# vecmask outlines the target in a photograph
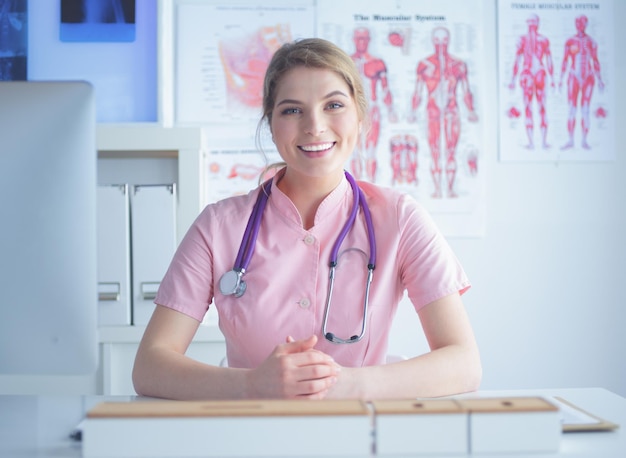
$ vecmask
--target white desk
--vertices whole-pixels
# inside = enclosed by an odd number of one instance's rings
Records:
[[[98,403],[107,400],[141,402],[141,398],[133,397],[74,396],[20,396],[6,395],[0,397],[0,457],[22,458],[33,457],[43,458],[52,457],[81,457],[81,445],[69,439],[69,434],[84,417],[85,412]],[[559,396],[587,411],[619,425],[618,430],[607,432],[564,433],[559,454],[545,455],[533,454],[531,458],[543,458],[548,456],[622,458],[626,456],[626,399],[601,388],[582,388],[576,389],[527,390],[503,391],[484,391],[461,396],[463,397],[526,396],[526,395]],[[518,458],[522,455],[507,455]]]

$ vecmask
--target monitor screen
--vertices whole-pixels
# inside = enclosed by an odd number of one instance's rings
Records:
[[[98,363],[97,320],[96,160],[94,90],[87,82],[22,82],[0,82],[0,375],[75,375],[95,372]]]

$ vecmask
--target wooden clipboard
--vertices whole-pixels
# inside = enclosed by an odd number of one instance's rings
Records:
[[[570,422],[565,416],[563,420],[562,427],[563,432],[574,432],[597,431],[611,431],[619,428],[619,425],[606,420],[590,413],[586,411],[566,400],[560,397],[555,397],[553,398],[566,408],[572,413],[579,417],[576,422]]]

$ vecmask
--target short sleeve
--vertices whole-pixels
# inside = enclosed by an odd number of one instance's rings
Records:
[[[463,294],[471,285],[469,280],[460,262],[428,212],[412,196],[404,195],[398,201],[398,212],[401,236],[399,248],[399,256],[401,280],[408,293],[409,297],[417,310],[436,300],[456,292]]]

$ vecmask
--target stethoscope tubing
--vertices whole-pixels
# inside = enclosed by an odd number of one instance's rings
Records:
[[[360,194],[357,190],[359,189],[351,175],[346,172],[346,176],[353,190],[353,203],[351,212],[334,244],[331,252],[329,264],[331,268],[337,265],[338,255],[339,250],[342,243],[349,231],[353,226],[355,222],[359,206],[360,198]]]
[[[322,333],[327,340],[334,343],[354,343],[360,341],[365,334],[371,283],[376,263],[376,243],[372,217],[363,192],[352,176],[346,170],[345,175],[353,191],[353,204],[348,218],[336,240],[331,251],[329,263],[329,286],[323,320]],[[360,333],[347,339],[340,338],[327,331],[327,323],[332,300],[335,277],[335,270],[337,266],[340,247],[348,233],[354,225],[357,217],[359,207],[362,209],[367,230],[370,251],[367,268],[368,270],[363,307],[363,318]],[[222,276],[220,280],[220,289],[223,295],[234,295],[239,298],[246,291],[246,282],[241,279],[251,260],[260,228],[262,216],[270,196],[272,184],[272,178],[262,185],[247,223],[237,255],[233,269]],[[223,286],[223,282],[228,286]]]
[[[243,273],[250,263],[254,250],[260,227],[260,221],[271,191],[271,180],[269,180],[262,185],[254,207],[247,224],[234,265],[234,270]]]

